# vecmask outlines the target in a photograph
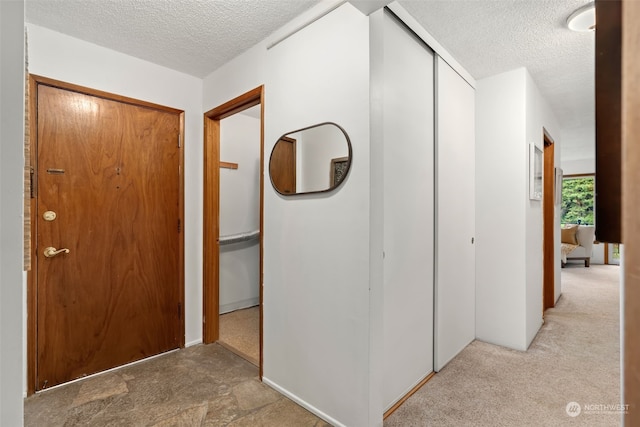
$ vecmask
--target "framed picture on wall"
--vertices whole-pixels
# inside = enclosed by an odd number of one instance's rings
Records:
[[[340,158],[335,158],[331,160],[330,179],[330,185],[332,188],[337,186],[344,178],[345,173],[348,165],[349,157],[342,157]]]
[[[532,200],[542,200],[543,176],[543,151],[533,143],[530,144],[529,163],[529,198]]]

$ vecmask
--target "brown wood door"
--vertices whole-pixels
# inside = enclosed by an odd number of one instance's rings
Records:
[[[181,253],[179,225],[181,202],[179,131],[181,115],[40,84],[37,93],[37,210],[35,214],[37,234],[37,367],[36,390],[48,387],[176,348],[181,344]],[[46,247],[70,250],[51,257],[43,256]]]
[[[275,187],[282,193],[289,194],[296,193],[296,140],[288,137],[282,137],[274,147],[270,161],[270,176]]]

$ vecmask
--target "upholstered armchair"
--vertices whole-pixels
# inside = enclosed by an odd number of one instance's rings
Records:
[[[562,268],[570,260],[584,260],[585,267],[589,267],[595,235],[595,227],[582,225],[568,225],[561,229],[562,255]]]

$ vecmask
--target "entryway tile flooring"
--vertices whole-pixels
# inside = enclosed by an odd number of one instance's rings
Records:
[[[306,410],[260,382],[258,378],[258,370],[254,365],[216,344],[193,346],[133,365],[37,394],[25,399],[25,426],[164,426],[233,426],[324,427],[329,425]]]

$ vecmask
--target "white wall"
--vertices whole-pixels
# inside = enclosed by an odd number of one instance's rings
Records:
[[[23,296],[24,292],[22,268],[23,193],[24,139],[24,70],[25,66],[24,47],[24,1],[1,1],[0,6],[0,61],[2,65],[0,72],[0,223],[0,292],[0,426],[20,426],[23,421],[23,321]]]
[[[604,264],[605,259],[604,258],[604,247],[605,247],[604,243],[597,243],[599,244],[594,244],[592,248],[592,253],[591,255],[590,264],[596,264],[596,265],[600,264],[600,265]]]
[[[552,113],[525,67],[477,81],[476,90],[476,122],[477,136],[476,205],[478,245],[476,249],[477,295],[477,338],[486,341],[520,350],[526,350],[542,324],[542,202],[529,200],[528,163],[529,142],[543,149],[543,127],[547,129],[555,141],[555,163],[560,165],[560,130]],[[559,234],[559,209],[556,209],[555,222],[556,256],[556,300],[560,295]]]
[[[40,27],[28,24],[30,73],[171,107],[185,111],[185,139],[184,146],[185,168],[185,212],[183,229],[185,234],[185,319],[186,323],[185,340],[187,345],[200,342],[202,334],[202,193],[203,189],[202,156],[203,127],[202,120],[202,80],[185,74],[126,55]]]
[[[259,230],[260,210],[260,119],[242,113],[220,120],[220,161],[238,163],[238,169],[220,168],[220,235],[228,235]],[[219,276],[220,280],[220,313],[258,305],[259,301],[259,239],[251,241],[220,246]],[[260,106],[252,107],[259,110]]]
[[[324,195],[290,198],[279,196],[269,185],[265,189],[265,252],[264,289],[265,314],[264,375],[268,380],[332,418],[338,424],[353,426],[368,425],[369,352],[369,246],[369,92],[368,19],[347,3],[269,50],[267,85],[265,150],[270,151],[279,136],[291,130],[326,121],[332,121],[342,126],[352,141],[354,158],[349,175],[337,191]]]
[[[560,136],[562,143],[561,155],[563,168],[570,163],[574,163],[577,165],[591,165],[592,170],[595,170],[595,125],[593,120],[587,120],[583,123],[575,123],[575,126],[562,128]]]
[[[566,160],[563,158],[561,162],[561,166],[564,175],[585,174],[595,174],[595,158],[588,159]]]
[[[294,134],[289,136],[297,140],[296,149],[297,165],[296,180],[296,192],[307,192],[325,190],[331,187],[330,177],[331,159],[348,157],[348,146],[344,134],[335,125],[323,125]]]
[[[352,140],[354,160],[349,175],[339,190],[327,194],[291,197],[277,195],[265,175],[264,203],[264,381],[336,425],[369,426],[369,154],[369,88],[368,19],[349,4],[345,4],[268,50],[264,41],[204,79],[204,110],[220,104],[261,84],[265,84],[265,162],[280,135],[320,122],[333,121],[344,127]],[[287,26],[292,29],[328,6],[324,2]]]
[[[543,266],[543,229],[542,202],[529,200],[526,196],[527,201],[526,212],[526,247],[525,251],[526,263],[526,346],[528,347],[542,324]],[[547,130],[554,141],[554,167],[560,167],[561,145],[561,135],[560,128],[548,104],[540,92],[528,71],[525,72],[526,95],[526,144],[532,143],[544,150],[544,137],[543,128]],[[560,247],[560,229],[561,207],[556,205],[554,211],[554,248],[555,302],[559,298],[561,291],[560,260],[561,256]],[[528,180],[525,190],[527,196],[529,191]],[[524,168],[528,174],[528,160]]]
[[[526,208],[528,204],[528,147],[526,141],[526,70],[522,68],[476,81],[476,295],[476,337],[480,340],[521,350],[526,350],[525,324],[526,303],[525,298],[526,244]]]

